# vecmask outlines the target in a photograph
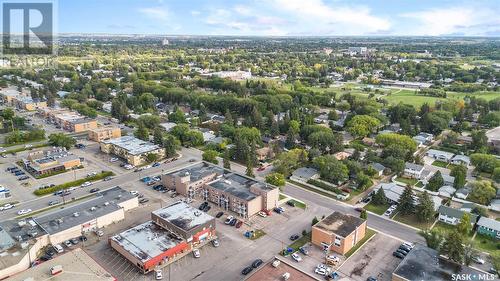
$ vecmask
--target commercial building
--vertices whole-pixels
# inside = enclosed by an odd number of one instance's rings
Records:
[[[15,87],[10,87],[0,90],[0,94],[4,103],[19,109],[25,110],[32,111],[36,110],[40,108],[46,108],[47,106],[46,101],[39,99],[33,99],[29,93],[22,93],[18,91]]]
[[[44,150],[40,150],[33,152],[29,153],[27,158],[23,160],[23,164],[25,169],[34,176],[37,177],[48,175],[65,171],[73,169],[78,167],[82,165],[80,158],[78,156],[71,154],[64,148],[56,147]]]
[[[148,162],[147,157],[148,154],[156,154],[158,160],[164,158],[165,152],[162,148],[157,145],[153,144],[149,142],[138,139],[132,136],[122,136],[122,137],[105,140],[100,143],[100,149],[104,152],[110,154],[114,154],[125,159],[130,165],[138,166]]]
[[[330,250],[343,255],[347,253],[351,249],[361,240],[365,237],[367,226],[366,220],[353,216],[347,214],[343,214],[339,212],[334,212],[317,223],[312,227],[312,233],[311,240],[312,244],[319,246],[326,250]]]
[[[179,201],[171,205],[151,213],[152,220],[141,224],[109,238],[109,242],[112,248],[122,255],[141,270],[143,273],[147,273],[158,267],[164,266],[174,261],[183,257],[194,249],[202,246],[215,237],[215,218],[203,212],[198,210],[183,202]]]
[[[191,198],[197,196],[214,203],[223,209],[233,211],[243,218],[247,218],[264,209],[272,209],[277,206],[279,198],[279,189],[266,183],[260,182],[245,176],[229,171],[208,163],[203,162],[173,173],[162,175],[162,182],[168,188],[174,188],[178,193]]]
[[[103,228],[124,218],[125,211],[129,210],[138,206],[138,199],[129,192],[118,187],[114,187],[105,191],[96,193],[93,198],[78,204],[43,215],[21,220],[10,220],[0,222],[0,275],[1,279],[11,276],[29,268],[43,248],[50,244],[54,245],[69,239],[78,237],[90,231]]]
[[[87,254],[85,251],[79,248],[75,248],[74,250],[66,252],[63,254],[57,256],[53,259],[42,263],[36,266],[17,274],[11,277],[15,280],[61,280],[84,281],[92,280],[93,281],[115,281],[116,279]],[[62,272],[54,276],[51,273],[51,268],[58,265],[62,267]]]
[[[456,277],[458,276],[471,276],[482,276],[486,277],[488,274],[464,265],[457,264],[440,256],[436,250],[427,247],[423,245],[417,244],[406,256],[401,262],[392,274],[392,281],[411,281],[434,280],[454,280],[452,276],[455,276],[455,280],[461,280]],[[491,276],[492,279],[483,279],[486,280],[494,280],[493,276]],[[473,281],[478,279],[469,279]]]
[[[77,133],[86,131],[97,128],[97,121],[94,119],[86,117],[76,112],[64,109],[55,109],[43,108],[38,110],[39,114],[43,117],[49,122],[63,129],[68,131]]]
[[[119,127],[111,126],[103,126],[97,128],[88,130],[88,136],[89,140],[94,140],[92,141],[100,142],[104,140],[112,139],[121,137],[121,130]]]

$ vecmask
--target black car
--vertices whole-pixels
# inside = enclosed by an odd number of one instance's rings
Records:
[[[366,281],[377,281],[377,278],[371,276],[367,278]]]
[[[90,193],[94,193],[99,191],[101,189],[97,188],[93,188],[89,190]]]
[[[238,220],[235,218],[233,218],[229,224],[231,226],[235,226]]]
[[[211,206],[207,204],[203,209],[204,212],[208,212],[211,208]]]
[[[289,200],[289,202],[288,200],[286,204],[292,207],[295,207],[295,202],[291,200]]]
[[[408,252],[412,249],[411,248],[403,244],[401,245],[400,245],[399,249],[402,249],[406,251],[407,252]]]
[[[404,254],[408,254],[410,250],[407,249],[403,247],[399,247],[396,251],[404,252]]]
[[[255,268],[259,267],[263,262],[261,259],[257,259],[252,263],[252,267]]]
[[[53,257],[49,255],[46,254],[44,255],[41,257],[40,256],[40,260],[45,261],[51,260]]]
[[[79,240],[83,242],[86,241],[87,241],[87,237],[83,235],[79,237]]]
[[[246,275],[250,273],[253,269],[254,268],[250,266],[245,268],[244,268],[241,273],[244,275]]]
[[[409,253],[407,252],[402,249],[397,249],[396,252],[400,253],[405,256]]]
[[[139,203],[143,204],[149,202],[149,199],[147,198],[141,198],[139,201]]]
[[[54,249],[52,248],[54,247],[48,247],[48,248],[45,252],[46,255],[53,257],[56,253]]]
[[[199,210],[203,210],[207,207],[205,206],[208,206],[208,202],[204,202],[199,206]]]
[[[404,259],[405,256],[399,252],[395,251],[394,253],[393,251],[393,256],[398,258],[400,259]]]
[[[224,212],[219,212],[216,214],[216,218],[219,218],[223,216]]]
[[[298,234],[294,234],[290,236],[290,240],[293,241],[297,240],[297,238],[298,240],[300,236]]]

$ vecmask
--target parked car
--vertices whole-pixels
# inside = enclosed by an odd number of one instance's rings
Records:
[[[393,251],[393,256],[399,258],[399,259],[403,259],[405,256],[399,252],[395,251],[394,253]]]
[[[243,222],[244,221],[239,220],[238,221],[235,225],[236,228],[240,228],[242,226]]]
[[[401,244],[399,248],[402,249],[406,250],[408,253],[411,249],[411,248],[403,244]]]
[[[160,280],[164,278],[163,277],[162,270],[161,269],[157,269],[156,271],[155,269],[155,278],[156,280]]]
[[[265,212],[261,211],[260,212],[259,210],[258,215],[264,218],[268,216],[267,215]]]
[[[409,253],[408,252],[402,249],[397,249],[396,252],[400,253],[404,256],[405,256]]]
[[[32,210],[28,208],[29,209],[23,209],[18,211],[17,213],[18,215],[22,215],[30,213]]]
[[[234,217],[230,215],[226,218],[225,223],[227,225],[231,224],[230,223],[234,218]]]
[[[64,240],[64,245],[69,248],[73,246],[73,245],[70,240],[66,240],[65,242]]]
[[[371,276],[367,278],[366,281],[377,281],[377,278]]]
[[[258,268],[261,264],[262,266],[263,261],[261,259],[257,259],[252,263],[252,267],[254,268]]]
[[[8,203],[7,203],[0,207],[0,210],[7,210],[15,207],[13,206],[15,205]]]
[[[321,268],[317,267],[315,270],[315,273],[321,275],[321,276],[325,276],[327,273],[326,269],[325,268]]]
[[[54,250],[58,253],[60,253],[64,252],[64,251],[63,247],[59,244],[54,244],[56,245],[53,245]]]
[[[18,180],[21,181],[29,179],[29,176],[24,175],[24,176],[19,177]]]
[[[295,205],[296,205],[294,201],[290,200],[288,202],[287,200],[287,205],[292,206],[290,207],[295,207]]]
[[[372,198],[371,197],[367,197],[363,199],[362,202],[365,203],[369,203],[370,202]]]
[[[79,240],[83,242],[88,240],[86,236],[84,235],[83,235],[79,237]]]
[[[208,202],[204,201],[206,202],[204,202],[200,205],[198,209],[200,210],[204,210],[206,207],[207,205],[208,207]]]
[[[90,193],[94,193],[99,191],[101,189],[97,188],[93,188],[89,190]]]
[[[307,255],[309,254],[309,252],[307,248],[308,247],[303,246],[299,248],[299,250],[302,254]]]
[[[149,199],[147,198],[141,198],[139,201],[139,203],[143,204],[149,202]]]
[[[219,218],[223,216],[224,212],[220,211],[222,212],[218,212],[216,215],[216,218]]]
[[[161,165],[161,163],[157,162],[153,164],[152,167],[157,167]]]
[[[485,260],[478,256],[474,256],[473,258],[472,256],[472,259],[475,263],[480,264],[484,264],[485,262]]]
[[[138,196],[139,195],[138,191],[134,190],[130,191],[131,194],[135,196]]]
[[[53,257],[56,253],[55,249],[51,246],[50,246],[46,249],[45,254],[50,256]]]
[[[241,274],[244,275],[248,275],[253,269],[253,267],[249,266],[247,267],[246,267],[242,270]]]
[[[98,237],[102,237],[104,234],[105,233],[101,230],[99,230],[95,231],[95,232]]]
[[[389,209],[385,211],[384,215],[386,216],[390,216],[392,213],[394,211]]]
[[[297,262],[301,262],[302,260],[302,259],[299,254],[295,252],[296,253],[294,253],[291,255],[292,259],[296,261]]]
[[[220,245],[220,243],[218,239],[214,239],[213,241],[212,239],[212,245],[215,247],[219,247]]]
[[[357,208],[356,206],[355,211],[360,212],[361,212],[365,209],[358,207]]]
[[[117,162],[119,159],[115,157],[112,158],[111,157],[109,161],[112,162]]]
[[[103,179],[104,181],[108,181],[112,180],[112,177],[110,176],[108,176]]]
[[[70,239],[70,240],[73,245],[77,245],[79,243],[79,239],[75,238],[74,238]]]
[[[292,241],[294,241],[300,238],[301,237],[297,234],[292,234],[294,235],[291,235],[289,239]]]
[[[235,226],[238,221],[236,218],[233,218],[229,224],[231,226]]]
[[[194,249],[193,252],[193,256],[196,258],[200,258],[201,256],[200,251],[198,249]]]
[[[283,207],[276,207],[272,210],[275,210],[273,211],[279,214],[283,213],[285,210]]]

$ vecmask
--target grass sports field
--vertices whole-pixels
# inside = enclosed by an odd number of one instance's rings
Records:
[[[438,98],[425,96],[421,96],[415,95],[415,90],[399,90],[401,91],[396,91],[392,94],[388,96],[384,97],[387,101],[392,104],[396,104],[400,102],[413,105],[417,107],[427,102],[432,105],[439,100],[455,99],[457,100],[462,99],[467,95],[485,99],[486,100],[491,100],[495,98],[500,97],[500,92],[486,92],[466,93],[448,92],[447,94],[448,98]]]

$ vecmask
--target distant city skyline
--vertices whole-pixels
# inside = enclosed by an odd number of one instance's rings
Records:
[[[213,0],[209,1],[191,0],[59,0],[58,5],[58,33],[151,34],[188,35],[303,36],[359,36],[364,35],[431,36],[500,36],[500,9],[497,1],[486,0],[476,1],[432,1],[428,0],[418,1],[407,1],[385,0],[379,1],[305,0]]]

